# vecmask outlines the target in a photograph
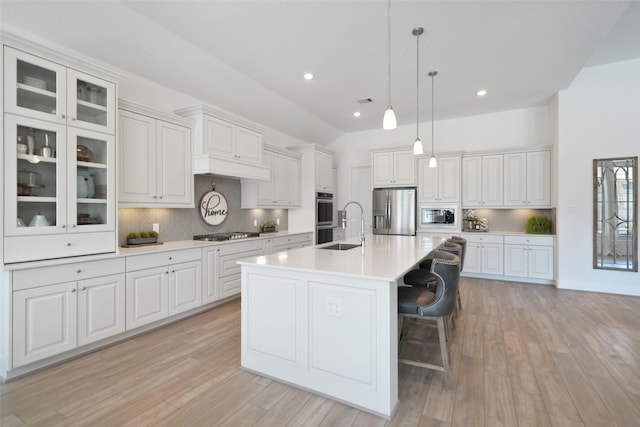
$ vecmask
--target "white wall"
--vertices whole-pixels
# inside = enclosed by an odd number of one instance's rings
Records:
[[[592,159],[628,156],[640,156],[640,60],[628,61],[583,69],[569,88],[558,95],[558,175],[559,179],[557,213],[558,253],[558,287],[563,288],[635,295],[640,295],[640,273],[593,270],[592,262]]]
[[[536,107],[448,120],[436,121],[434,131],[435,141],[434,148],[436,156],[449,152],[497,150],[536,145],[551,145],[549,108],[546,106]],[[379,129],[368,131],[345,134],[327,147],[334,151],[334,163],[338,168],[339,198],[338,202],[341,206],[348,201],[346,197],[350,194],[351,182],[351,168],[370,165],[371,161],[370,154],[371,150],[391,147],[412,148],[416,129],[415,124],[402,126],[390,131]],[[431,153],[431,122],[420,124],[420,135],[427,155]]]

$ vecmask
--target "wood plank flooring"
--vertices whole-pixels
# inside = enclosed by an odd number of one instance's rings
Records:
[[[404,365],[399,367],[400,403],[394,418],[389,421],[322,397],[240,370],[240,304],[237,300],[180,322],[18,380],[0,385],[0,426],[36,426],[398,426],[417,427],[440,426],[640,426],[640,298],[559,290],[554,287],[463,278],[460,283],[464,307],[451,340],[453,390],[445,391],[441,373]],[[415,339],[435,337],[433,329],[415,325],[410,329]],[[439,359],[437,345],[420,357]],[[407,353],[418,349],[404,348]]]

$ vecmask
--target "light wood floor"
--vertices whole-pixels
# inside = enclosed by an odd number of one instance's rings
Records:
[[[640,426],[640,298],[557,290],[552,287],[462,278],[461,287],[464,307],[451,343],[454,383],[452,392],[444,391],[440,373],[407,366],[400,366],[400,404],[393,421],[387,421],[336,402],[242,371],[239,367],[239,301],[235,301],[195,317],[18,380],[0,386],[0,425],[60,426],[64,425],[109,426],[380,426],[621,426]],[[418,335],[427,333],[427,328],[413,329]]]

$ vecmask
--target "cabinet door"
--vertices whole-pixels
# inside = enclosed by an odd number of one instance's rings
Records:
[[[504,206],[526,206],[527,202],[527,157],[526,153],[513,153],[504,155]]]
[[[127,273],[126,282],[126,329],[130,330],[135,328],[165,318],[169,315],[168,296],[168,278],[169,272],[167,267],[154,268]]]
[[[72,126],[90,130],[112,134],[115,132],[115,103],[116,99],[115,88],[115,84],[72,69],[68,69],[67,74],[67,124]]]
[[[394,159],[393,152],[375,152],[373,155],[373,187],[390,185],[393,183],[394,165]]]
[[[438,195],[437,202],[460,203],[460,157],[441,157],[438,161],[438,167],[436,168],[438,177],[437,181]]]
[[[66,67],[43,59],[39,57],[5,46],[4,51],[4,111],[12,113],[66,125],[67,108],[66,103]]]
[[[157,199],[156,188],[157,173],[156,168],[156,124],[154,119],[143,115],[121,110],[119,114],[119,151],[118,155],[119,191],[119,202],[128,203],[152,203]]]
[[[504,274],[508,276],[527,277],[528,273],[528,267],[529,251],[527,246],[521,245],[504,245],[504,252],[505,263],[504,268]]]
[[[482,245],[479,243],[474,243],[468,242],[465,255],[464,272],[481,273],[482,269]]]
[[[200,260],[195,262],[183,263],[169,266],[170,270],[169,293],[169,314],[176,314],[197,307],[201,305],[201,268],[202,264]]]
[[[204,154],[226,157],[231,158],[235,158],[236,126],[228,122],[205,114],[204,119],[204,131],[205,135],[202,150]]]
[[[203,304],[211,303],[220,299],[220,293],[217,276],[217,272],[219,248],[205,248],[203,251],[203,267],[204,269],[202,287],[202,300]]]
[[[271,174],[272,172],[273,194],[276,207],[277,206],[288,206],[288,189],[287,158],[284,156],[274,153]]]
[[[462,161],[462,203],[463,207],[477,207],[482,206],[482,156],[475,156],[473,157],[465,157]],[[465,268],[466,266],[466,259],[465,261]]]
[[[77,294],[75,281],[61,284],[13,292],[13,326],[14,330],[13,341],[13,368],[25,365],[75,348],[77,344],[76,335],[76,314]]]
[[[12,236],[66,234],[67,217],[66,213],[67,187],[67,138],[65,126],[34,119],[5,114],[4,123],[4,206],[5,236]],[[57,151],[55,157],[46,157],[17,153],[17,137],[26,145],[28,140],[33,141],[33,151],[37,153],[47,140],[50,146]],[[40,219],[37,226],[27,227],[37,214]]]
[[[241,278],[239,274],[235,275],[220,278],[220,288],[221,298],[225,298],[240,294],[241,292]]]
[[[287,158],[287,180],[286,184],[287,188],[287,203],[289,207],[301,206],[300,184],[301,178],[301,173],[300,160],[296,158]]]
[[[125,274],[119,274],[78,281],[78,345],[84,345],[109,337],[125,331]]]
[[[482,250],[481,258],[482,264],[482,273],[498,275],[503,275],[503,244],[494,244],[482,243]],[[465,257],[465,270],[467,265]]]
[[[436,168],[429,168],[428,163],[429,159],[422,158],[418,160],[419,179],[418,184],[418,202],[437,202],[438,196],[438,176],[440,167]]]
[[[553,280],[554,276],[553,247],[547,246],[529,246],[528,257],[529,267],[528,276],[532,278]]]
[[[258,199],[258,205],[263,206],[271,206],[275,204],[275,196],[274,192],[275,182],[275,173],[274,169],[273,162],[275,155],[276,154],[272,152],[266,151],[263,154],[263,165],[269,167],[271,172],[271,179],[268,181],[260,181],[257,183]]]
[[[262,162],[262,134],[238,126],[237,131],[236,147],[235,152],[238,159],[246,163],[261,164]]]
[[[393,185],[415,185],[415,157],[410,149],[406,151],[393,152],[394,161],[393,159]]]
[[[546,207],[551,206],[551,155],[550,151],[540,151],[527,153],[527,206]]]
[[[503,206],[503,182],[504,178],[503,173],[503,155],[494,155],[490,156],[482,156],[482,206]]]
[[[69,233],[114,231],[116,220],[115,195],[115,136],[69,127],[68,132],[67,153],[74,153],[67,158],[67,186],[69,190],[67,196],[67,229]],[[75,154],[82,147],[86,147],[92,152],[92,158],[79,160]]]
[[[316,190],[322,192],[332,192],[332,156],[328,154],[321,152],[315,152],[315,168]]]
[[[162,204],[176,204],[193,205],[193,177],[191,164],[192,160],[191,147],[191,132],[189,128],[158,120],[156,128],[156,142],[157,158],[156,176],[158,201]]]

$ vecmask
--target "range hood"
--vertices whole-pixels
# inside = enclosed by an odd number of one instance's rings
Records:
[[[265,128],[231,113],[205,105],[198,105],[174,111],[178,115],[191,118],[195,121],[193,152],[193,174],[215,175],[236,178],[268,181],[271,176],[270,168],[262,164],[262,152],[263,148],[262,137]]]

